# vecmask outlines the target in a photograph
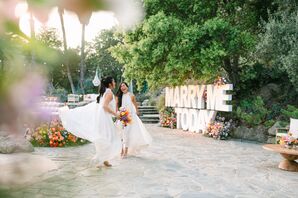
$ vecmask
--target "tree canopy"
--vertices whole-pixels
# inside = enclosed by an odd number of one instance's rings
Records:
[[[288,77],[293,85],[298,92],[298,27],[298,10],[292,11],[287,10],[283,12],[279,12],[270,16],[269,22],[264,24],[264,31],[259,35],[260,41],[257,46],[256,53],[259,60],[265,64],[270,68],[275,68],[281,72],[285,72],[284,78]]]
[[[241,0],[235,1],[200,0],[190,1],[158,0],[144,0],[144,4],[146,12],[146,17],[144,21],[132,31],[124,35],[124,41],[112,49],[113,56],[125,66],[125,76],[129,78],[134,78],[141,84],[145,79],[151,87],[155,87],[163,85],[177,85],[183,83],[188,80],[196,80],[205,82],[212,79],[217,75],[221,75],[226,77],[237,86],[240,80],[239,75],[242,65],[247,64],[250,58],[250,53],[255,45],[256,41],[256,35],[258,24],[262,17],[265,21],[268,17],[267,9],[276,9],[275,4],[268,0],[264,1],[245,1]]]
[[[112,76],[117,81],[115,82],[120,82],[122,78],[123,69],[121,64],[113,57],[112,58],[111,54],[108,48],[116,46],[118,43],[122,42],[122,35],[117,33],[116,29],[111,29],[109,30],[104,30],[99,33],[93,41],[93,42],[89,44],[88,49],[86,61],[87,69],[87,79],[89,79],[89,81],[93,80],[95,73],[96,69],[98,68],[102,77],[105,76]]]

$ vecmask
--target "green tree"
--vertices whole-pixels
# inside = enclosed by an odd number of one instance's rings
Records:
[[[85,58],[86,54],[85,53],[85,32],[86,24],[87,26],[92,15],[92,11],[88,11],[83,13],[82,13],[78,15],[79,20],[82,26],[81,40],[80,61],[80,85],[81,91],[84,95],[85,93],[85,85],[84,87],[85,77],[86,67]]]
[[[88,55],[86,59],[86,64],[88,65],[87,72],[87,78],[92,79],[94,78],[96,68],[98,67],[100,71],[102,76],[113,76],[117,82],[120,82],[122,78],[122,65],[112,57],[110,52],[109,49],[110,48],[117,45],[117,44],[122,42],[122,35],[117,33],[115,29],[112,29],[108,30],[104,30],[99,33],[89,47],[89,51]]]
[[[80,63],[80,51],[77,49],[70,49],[72,48],[68,49],[65,55],[64,64],[68,63],[70,72],[73,77],[73,81],[74,85],[77,85],[77,89],[78,89],[81,87],[79,86],[80,82],[80,69],[79,71],[78,66]],[[67,72],[66,67],[63,67],[64,71]]]
[[[58,11],[60,20],[61,26],[63,37],[63,44],[64,52],[63,50],[66,59],[65,62],[65,66],[67,70],[67,75],[71,88],[72,93],[75,93],[75,89],[73,81],[69,64],[69,60],[67,54],[68,47],[67,44],[66,33],[65,28],[63,15],[64,13],[64,9],[62,7],[58,7]]]
[[[133,31],[126,33],[124,41],[112,49],[112,54],[120,63],[124,64],[125,70],[125,76],[129,78],[137,78],[139,85],[145,80],[148,81],[150,87],[157,87],[163,85],[176,85],[190,81],[197,80],[205,82],[214,79],[215,76],[220,75],[226,76],[238,89],[241,70],[244,65],[248,64],[250,57],[250,53],[254,48],[256,41],[255,35],[258,30],[257,25],[261,18],[267,19],[267,9],[276,9],[271,1],[246,1],[242,0],[232,1],[202,0],[188,1],[184,0],[179,2],[172,0],[144,0],[144,5],[146,12],[145,20],[137,27]]]
[[[49,87],[57,89],[64,89],[68,92],[72,92],[72,88],[69,82],[68,74],[75,77],[71,80],[73,80],[73,84],[75,83],[79,83],[79,72],[78,67],[80,60],[79,51],[74,49],[67,49],[66,53],[63,53],[62,48],[62,42],[58,36],[57,29],[53,28],[43,28],[41,32],[36,36],[38,43],[33,47],[36,47],[36,62],[45,67],[48,72],[49,82]],[[47,54],[47,56],[44,55]]]
[[[62,41],[60,39],[56,28],[51,28],[43,27],[39,33],[36,37],[37,40],[39,41],[44,45],[50,48],[57,49],[57,50],[61,48],[62,46]]]
[[[297,27],[298,19],[298,9],[292,12],[287,9],[271,15],[268,23],[264,23],[264,32],[259,35],[260,41],[257,46],[256,55],[260,61],[269,67],[284,73],[284,79],[289,78],[292,84],[298,93],[298,25]],[[291,7],[295,7],[294,5]]]
[[[0,75],[0,125],[4,124],[9,132],[21,132],[18,134],[23,134],[22,128],[23,130],[22,115],[26,116],[26,122],[28,122],[28,118],[32,113],[33,109],[36,105],[37,96],[41,91],[44,77],[40,72],[41,68],[42,68],[40,64],[46,63],[45,65],[51,64],[56,65],[60,65],[55,63],[62,62],[56,54],[59,54],[39,42],[29,38],[20,31],[19,25],[19,21],[14,14],[14,10],[19,2],[20,1],[1,1],[0,5],[2,12],[0,12],[0,50],[1,62],[3,70]],[[61,6],[66,10],[74,12],[81,17],[91,12],[101,10],[118,10],[107,1],[99,0],[78,0],[74,3],[67,0],[56,1],[48,0],[27,0],[29,11],[41,22],[46,22],[48,18],[50,11],[57,6]],[[27,93],[26,97],[22,97],[23,102],[17,102],[14,94],[11,93]],[[27,84],[22,83],[32,77],[32,72],[37,77],[31,79],[32,85],[38,85],[28,88]],[[37,67],[28,67],[32,62],[34,65],[39,64]],[[128,11],[124,9],[120,11]]]
[[[66,75],[64,75],[64,71],[63,67],[64,63],[64,59],[61,48],[62,46],[62,42],[59,38],[57,31],[57,29],[53,28],[48,28],[44,27],[40,33],[36,35],[36,39],[38,43],[33,47],[37,47],[36,52],[36,62],[45,67],[48,72],[49,80],[49,86],[52,88],[65,87],[65,88],[70,86],[64,86],[65,84],[60,81],[65,81],[66,77]],[[44,53],[48,54],[46,55],[48,56],[44,56]]]

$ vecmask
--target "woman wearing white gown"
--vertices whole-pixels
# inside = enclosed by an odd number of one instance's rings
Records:
[[[96,163],[98,168],[103,164],[108,167],[112,166],[108,161],[119,155],[119,151],[121,147],[121,142],[120,137],[117,136],[116,129],[111,116],[119,117],[115,111],[116,105],[115,99],[112,91],[115,87],[115,80],[111,77],[107,77],[101,81],[101,85],[97,102],[94,102],[82,107],[80,107],[73,109],[68,109],[68,107],[64,107],[60,109],[59,113],[62,123],[66,130],[77,136],[90,141],[94,143],[96,150],[96,154],[92,161]]]
[[[117,97],[116,99],[118,108],[123,107],[125,107],[130,113],[132,118],[132,122],[125,127],[122,134],[122,138],[123,144],[121,152],[121,157],[126,157],[128,153],[132,154],[150,145],[152,141],[152,137],[151,136],[147,131],[142,122],[138,116],[138,109],[135,97],[132,93],[128,92],[128,87],[127,83],[123,82],[122,82],[117,93]]]

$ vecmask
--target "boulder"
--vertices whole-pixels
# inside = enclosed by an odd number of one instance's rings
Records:
[[[275,136],[276,134],[276,129],[279,128],[285,128],[281,126],[280,122],[276,121],[278,122],[274,122],[276,123],[270,128],[268,130],[269,135]]]
[[[5,154],[15,153],[24,152],[33,152],[34,150],[33,146],[32,145],[29,141],[22,137],[8,136],[0,136],[0,153]]]
[[[265,143],[271,144],[275,144],[276,142],[276,138],[274,137],[268,137],[267,142]]]
[[[251,141],[255,141],[263,143],[267,142],[268,137],[268,133],[266,128],[263,126],[259,126],[251,128],[249,128],[244,126],[240,126],[235,128],[231,135],[232,135],[233,138],[247,140]]]
[[[149,105],[149,101],[150,100],[146,99],[142,102],[142,106],[148,106]]]

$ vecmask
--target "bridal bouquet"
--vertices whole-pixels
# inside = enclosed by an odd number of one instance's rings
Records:
[[[120,113],[120,121],[125,128],[128,124],[130,124],[132,120],[132,119],[130,114],[128,110],[124,107],[120,107],[119,109]]]

